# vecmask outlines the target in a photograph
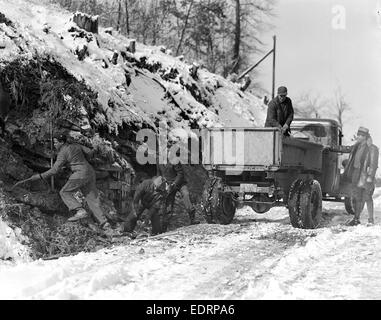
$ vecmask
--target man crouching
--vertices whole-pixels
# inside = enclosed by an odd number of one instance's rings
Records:
[[[166,207],[167,185],[166,181],[163,177],[160,176],[148,179],[139,184],[134,195],[132,212],[128,215],[127,219],[121,231],[132,233],[135,229],[137,222],[145,211],[148,215],[151,221],[152,229],[151,234],[156,235],[163,232],[163,218]]]

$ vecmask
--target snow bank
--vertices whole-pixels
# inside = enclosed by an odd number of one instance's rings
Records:
[[[26,262],[31,260],[30,255],[28,247],[23,244],[27,239],[21,235],[21,231],[19,228],[11,229],[0,217],[0,265],[2,261]]]

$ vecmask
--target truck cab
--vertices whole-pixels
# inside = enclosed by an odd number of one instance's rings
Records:
[[[321,185],[323,196],[323,200],[332,200],[339,197],[340,189],[340,175],[342,167],[342,154],[349,152],[347,147],[342,147],[342,140],[343,136],[341,127],[336,120],[329,119],[295,119],[291,126],[291,135],[293,138],[313,142],[324,146],[322,157],[322,171],[321,176],[317,178]]]

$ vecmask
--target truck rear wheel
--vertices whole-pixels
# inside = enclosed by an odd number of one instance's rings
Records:
[[[345,208],[348,214],[353,215],[355,214],[356,202],[358,201],[353,197],[345,197],[345,202],[344,200]],[[364,200],[361,204],[361,211],[362,211],[365,205],[365,204]]]
[[[298,179],[291,185],[289,200],[289,211],[291,223],[293,227],[305,229],[314,229],[319,226],[322,214],[322,193],[320,183],[316,180],[304,180]]]
[[[206,221],[209,223],[230,224],[234,217],[236,210],[236,205],[231,195],[229,194],[220,194],[219,192],[221,185],[221,180],[216,178],[208,180],[205,186],[201,205]]]

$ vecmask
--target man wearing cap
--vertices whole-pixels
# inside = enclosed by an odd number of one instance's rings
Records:
[[[369,129],[362,127],[360,127],[357,133],[357,139],[355,144],[352,148],[345,170],[343,174],[343,179],[347,180],[351,182],[352,196],[355,201],[355,206],[354,210],[355,212],[354,219],[349,222],[348,225],[353,226],[360,224],[360,215],[363,207],[365,187],[364,183],[360,183],[360,178],[363,172],[367,171],[366,159],[369,157],[369,147],[367,143],[367,139],[369,138]],[[368,176],[364,179],[368,181]]]
[[[131,212],[128,216],[122,231],[127,232],[133,232],[139,219],[145,211],[146,211],[151,221],[152,229],[152,235],[163,233],[163,217],[165,209],[165,203],[167,188],[166,180],[163,177],[159,176],[151,179],[148,179],[139,184],[135,192],[133,202],[133,207]]]
[[[358,186],[364,189],[363,192],[364,197],[363,199],[367,205],[368,217],[368,224],[374,224],[374,210],[373,195],[375,188],[375,179],[377,168],[378,170],[379,151],[378,146],[374,145],[370,134],[367,140],[367,144],[369,148],[369,151],[365,159],[364,164],[360,177]]]
[[[290,136],[291,131],[290,127],[294,117],[294,111],[291,99],[287,97],[288,92],[286,87],[283,86],[279,87],[277,93],[279,94],[269,103],[268,107],[267,118],[266,117],[265,127],[276,127],[280,129],[285,136]]]
[[[72,172],[67,182],[60,191],[60,195],[63,201],[70,211],[75,212],[75,215],[67,220],[73,222],[88,217],[88,213],[82,206],[80,202],[74,197],[74,193],[79,190],[83,193],[85,199],[95,218],[99,223],[103,229],[109,229],[110,226],[100,206],[99,194],[96,185],[96,178],[95,171],[85,158],[92,158],[94,153],[93,150],[78,144],[74,144],[68,143],[66,135],[61,134],[55,136],[53,140],[54,146],[58,153],[56,161],[51,169],[41,174],[37,174],[31,177],[29,181],[35,181],[41,179],[46,181],[50,177],[57,174],[65,165],[69,166]]]

